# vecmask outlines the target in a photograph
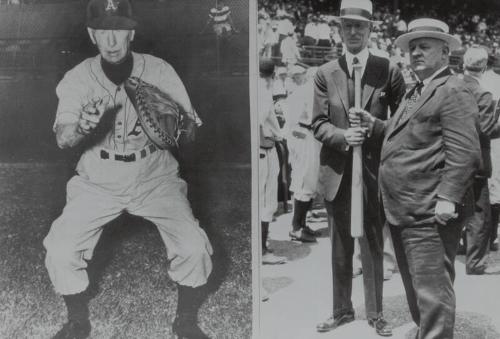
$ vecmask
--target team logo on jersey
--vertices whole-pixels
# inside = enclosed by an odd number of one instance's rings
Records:
[[[108,11],[113,11],[113,12],[118,10],[117,4],[115,4],[114,0],[107,0],[107,6],[105,10]]]
[[[135,124],[134,127],[130,133],[127,134],[130,136],[139,136],[141,134],[142,130],[141,124],[139,119],[137,119]]]

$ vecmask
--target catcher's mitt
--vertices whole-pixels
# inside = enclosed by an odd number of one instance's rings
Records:
[[[136,111],[141,124],[144,131],[153,143],[161,149],[174,148],[178,148],[178,139],[180,135],[180,131],[179,127],[181,119],[181,115],[178,105],[172,100],[170,96],[162,91],[157,87],[142,80],[136,77],[129,77],[126,81],[124,86],[127,94],[131,101]]]

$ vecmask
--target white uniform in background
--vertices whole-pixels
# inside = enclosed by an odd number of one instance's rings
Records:
[[[274,214],[278,206],[278,187],[279,161],[276,149],[271,140],[278,140],[282,139],[278,121],[274,112],[274,105],[272,95],[272,88],[268,88],[264,79],[259,79],[258,96],[259,129],[262,138],[269,140],[269,147],[264,147],[261,145],[259,152],[259,198],[260,216],[262,222],[271,222]]]
[[[291,183],[290,190],[294,192],[294,198],[300,201],[308,201],[314,198],[317,192],[317,188],[319,171],[319,155],[321,144],[314,137],[313,132],[307,127],[311,124],[312,116],[313,94],[314,89],[312,79],[304,84],[297,86],[287,98],[288,108],[287,130],[289,134],[287,140],[290,153],[291,173]]]

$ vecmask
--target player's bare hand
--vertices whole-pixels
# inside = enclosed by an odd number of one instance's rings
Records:
[[[360,127],[365,129],[368,137],[371,136],[373,128],[375,122],[375,118],[368,112],[362,109],[354,108],[349,108],[349,121],[351,127]]]
[[[82,108],[78,124],[77,131],[81,134],[86,135],[91,133],[96,128],[108,107],[109,99],[103,98],[99,98],[93,100]]]
[[[366,137],[366,129],[365,129],[361,127],[350,127],[352,128],[348,128],[344,134],[344,136],[346,143],[350,146],[358,146],[362,145]]]

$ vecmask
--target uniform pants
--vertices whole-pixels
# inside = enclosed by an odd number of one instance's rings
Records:
[[[153,180],[143,185],[152,187],[152,191],[146,191],[139,195],[113,195],[93,185],[86,178],[76,175],[67,183],[67,203],[60,217],[55,220],[44,242],[47,253],[45,262],[51,280],[57,293],[65,294],[74,294],[84,291],[89,283],[86,270],[87,264],[84,259],[91,259],[93,251],[103,230],[103,226],[125,212],[145,218],[156,225],[166,248],[169,263],[168,272],[172,280],[186,286],[196,287],[205,284],[212,269],[211,255],[212,249],[209,240],[193,215],[187,197],[187,184],[175,174],[166,180]]]
[[[350,217],[351,173],[349,164],[344,172],[337,195],[333,201],[324,201],[327,210],[332,250],[333,303],[333,313],[334,319],[344,314],[354,312],[351,299],[352,291],[352,285],[354,240],[350,234]],[[383,245],[382,226],[379,220],[379,211],[376,198],[367,193],[365,197],[364,229],[365,235],[359,239],[360,243],[366,314],[367,318],[379,318],[382,314],[383,276]]]
[[[259,196],[260,216],[261,222],[270,222],[273,220],[273,216],[278,207],[278,186],[279,164],[278,156],[275,148],[274,147],[270,149],[266,149],[260,148],[259,171]]]
[[[406,293],[407,300],[412,318],[419,328],[417,339],[452,339],[455,320],[455,296],[453,285],[455,275],[454,262],[463,225],[463,221],[454,221],[445,226],[434,224],[406,227],[390,226],[396,257]]]
[[[489,198],[489,194],[487,178],[476,178],[473,185],[474,195],[474,208],[472,216],[468,218],[466,225],[466,273],[482,272],[486,267],[486,263],[488,256],[491,234],[491,225],[490,221],[491,217]]]

